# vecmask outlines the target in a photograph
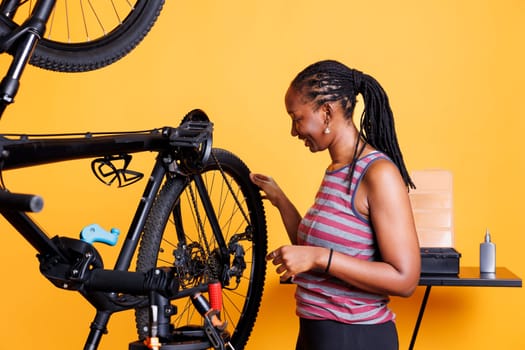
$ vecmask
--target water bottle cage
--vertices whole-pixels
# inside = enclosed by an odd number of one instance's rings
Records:
[[[91,168],[95,176],[103,183],[109,186],[116,182],[119,188],[127,186],[135,183],[143,178],[144,174],[136,171],[130,170],[128,168],[133,156],[129,154],[121,154],[119,155],[112,155],[94,159],[91,163]]]

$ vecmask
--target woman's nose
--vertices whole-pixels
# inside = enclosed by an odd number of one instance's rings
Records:
[[[299,134],[297,132],[294,124],[292,124],[291,131],[291,136],[295,137]]]

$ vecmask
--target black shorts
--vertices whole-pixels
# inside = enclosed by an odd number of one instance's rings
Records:
[[[329,320],[310,320],[301,318],[299,333],[296,346],[296,350],[379,350],[399,350],[399,345],[398,336],[395,323],[391,321],[386,323],[370,325],[352,324],[346,324]]]

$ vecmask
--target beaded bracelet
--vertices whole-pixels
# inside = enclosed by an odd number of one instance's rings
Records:
[[[327,264],[325,271],[325,273],[328,273],[330,268],[331,263],[333,254],[333,249],[331,248],[330,247],[330,251]]]

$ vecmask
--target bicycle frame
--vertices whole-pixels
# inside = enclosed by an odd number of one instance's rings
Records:
[[[199,184],[199,166],[205,163],[211,152],[212,123],[208,121],[195,121],[189,120],[184,122],[177,128],[166,127],[145,132],[96,135],[87,134],[82,137],[67,137],[60,135],[51,138],[19,136],[15,138],[0,135],[0,171],[76,159],[100,157],[104,159],[116,155],[128,155],[132,153],[152,151],[158,154],[141,199],[114,267],[110,270],[103,270],[102,261],[95,248],[90,244],[74,239],[56,237],[51,238],[24,212],[36,209],[31,205],[37,197],[33,195],[11,193],[4,190],[0,191],[0,213],[38,252],[42,274],[48,278],[54,285],[60,288],[78,291],[98,310],[84,349],[92,349],[97,348],[111,314],[136,307],[137,303],[116,303],[117,293],[127,293],[147,296],[152,292],[157,292],[169,298],[177,298],[187,296],[199,291],[204,291],[204,287],[185,290],[184,294],[177,294],[178,287],[171,277],[169,271],[156,271],[149,273],[127,272],[144,227],[146,217],[165,177],[171,176],[194,177]],[[213,211],[211,207],[207,214],[213,217]],[[214,232],[220,233],[220,228],[214,227]],[[206,192],[202,187],[202,195]]]
[[[109,136],[93,136],[88,133],[85,137],[77,138],[52,138],[30,138],[23,136],[17,140],[0,135],[0,171],[76,159],[100,157],[122,154],[151,151],[160,152],[143,197],[147,200],[142,202],[137,211],[137,215],[131,225],[137,228],[129,233],[127,241],[135,241],[143,226],[143,220],[153,196],[158,190],[161,182],[167,171],[167,167],[184,158],[186,168],[189,164],[187,149],[205,149],[201,157],[208,157],[211,144],[212,123],[203,122],[188,122],[177,128],[171,128],[155,129],[148,133],[130,133],[116,134]],[[3,215],[21,232],[31,232],[26,238],[40,254],[45,254],[50,252],[56,253],[47,239],[36,236],[42,236],[42,232],[35,226],[29,224],[22,213],[24,211],[33,211],[31,205],[35,200],[34,196],[13,194],[3,191],[0,206]],[[122,257],[117,264],[117,269],[126,269],[130,266],[125,262],[130,257]],[[202,161],[193,159],[194,163]],[[13,211],[14,207],[19,211]]]

